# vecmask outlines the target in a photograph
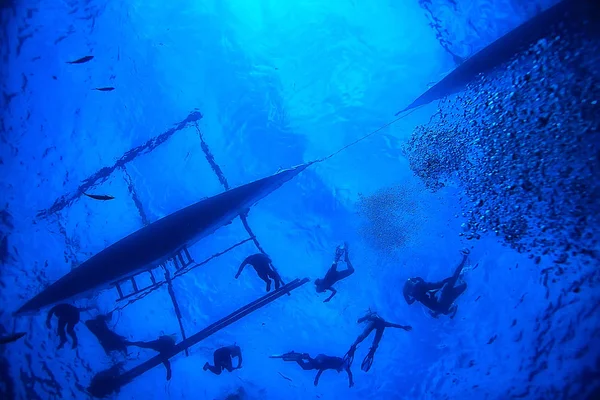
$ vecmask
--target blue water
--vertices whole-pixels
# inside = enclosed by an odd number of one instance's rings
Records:
[[[456,66],[454,54],[465,58],[552,3],[508,1],[268,1],[69,1],[32,1],[2,10],[1,73],[3,97],[0,191],[3,218],[1,227],[8,253],[1,268],[1,332],[26,331],[24,340],[0,348],[3,368],[1,393],[21,399],[90,398],[84,391],[95,374],[121,361],[127,371],[156,353],[131,347],[128,356],[106,354],[82,322],[76,326],[79,348],[55,350],[59,338],[44,326],[45,314],[14,319],[10,313],[35,294],[102,249],[149,223],[225,189],[207,159],[208,150],[232,188],[287,168],[323,157],[390,121],[395,114]],[[472,243],[457,235],[463,222],[455,186],[430,194],[414,176],[400,150],[415,126],[426,122],[437,109],[434,102],[327,161],[314,165],[251,208],[247,223],[285,280],[322,277],[333,260],[335,247],[347,240],[356,273],[335,285],[339,293],[327,304],[309,283],[213,335],[172,360],[173,377],[168,383],[161,365],[121,388],[115,399],[462,399],[506,399],[525,393],[522,398],[552,398],[544,388],[560,388],[581,375],[595,359],[570,357],[599,339],[595,322],[580,315],[597,297],[584,290],[573,307],[558,309],[549,320],[544,313],[578,276],[542,285],[540,271],[551,264],[537,265],[490,235]],[[237,281],[233,278],[241,260],[258,249],[250,241],[172,282],[182,313],[183,328],[188,336],[264,294],[264,284],[249,267]],[[370,337],[359,347],[353,367],[355,386],[349,389],[346,374],[325,371],[317,388],[313,384],[315,372],[267,356],[292,350],[343,356],[364,327],[355,322],[370,308],[391,322],[412,326],[412,332],[387,328],[368,374],[360,370],[360,363],[369,350]],[[457,317],[433,319],[418,303],[408,307],[402,296],[402,284],[413,275],[432,281],[445,279],[461,260],[460,249],[469,247],[468,290],[459,300]],[[164,287],[115,313],[109,327],[130,340],[152,340],[164,334],[182,338],[169,293]],[[149,152],[142,151],[98,181],[90,192],[116,197],[103,203],[80,196],[49,217],[38,217],[64,195],[76,194],[82,182],[171,128],[172,136]],[[198,262],[249,237],[239,218],[189,249]],[[374,223],[360,209],[361,200],[390,187],[404,187],[406,199],[391,217],[384,209]],[[243,349],[243,369],[217,376],[201,370],[216,348],[236,343]],[[119,307],[114,289],[77,302],[84,321]],[[399,238],[377,239],[377,224],[396,227]],[[431,23],[432,15],[440,20],[448,45],[442,46]],[[540,347],[563,340],[552,352],[535,359]],[[88,64],[65,64],[86,55],[95,56]],[[116,89],[107,93],[90,89],[110,86]],[[543,361],[547,367],[531,376]]]

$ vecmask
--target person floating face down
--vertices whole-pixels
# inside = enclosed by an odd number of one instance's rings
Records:
[[[17,333],[10,334],[0,335],[0,345],[2,345],[10,343],[15,342],[22,337],[26,335],[26,333],[24,332],[15,332]]]
[[[344,358],[345,358],[351,365],[354,359],[354,354],[358,345],[368,337],[373,330],[376,331],[375,336],[368,354],[364,359],[361,365],[361,369],[366,372],[368,372],[372,365],[374,355],[382,338],[383,334],[385,328],[398,328],[407,331],[412,331],[412,326],[405,326],[388,322],[381,318],[377,313],[369,311],[370,312],[363,317],[358,319],[357,323],[361,323],[365,322],[368,324],[363,332],[351,346]]]
[[[284,283],[279,275],[272,265],[272,261],[269,256],[263,253],[258,253],[249,256],[242,262],[234,279],[238,279],[242,271],[246,265],[252,265],[260,278],[266,283],[266,291],[269,292],[271,287],[271,279],[273,279],[275,286],[275,290],[278,290]]]
[[[452,276],[439,282],[427,282],[420,277],[409,278],[405,283],[403,290],[403,294],[406,302],[410,305],[417,301],[421,302],[425,306],[430,309],[430,314],[436,318],[441,314],[448,315],[453,319],[457,311],[457,305],[453,303],[467,289],[467,284],[463,282],[457,285],[457,282],[466,263],[469,253],[467,249],[464,249],[460,252],[464,255],[462,261]]]
[[[108,327],[107,323],[112,317],[112,313],[105,315],[99,315],[93,319],[86,321],[85,324],[90,331],[96,336],[107,355],[114,351],[119,351],[126,355],[127,351],[126,338],[114,332]]]
[[[170,380],[172,375],[171,366],[169,359],[170,353],[176,346],[175,339],[173,335],[162,335],[156,340],[146,342],[142,341],[134,341],[136,342],[125,341],[125,344],[129,346],[134,346],[142,348],[151,349],[158,352],[162,357],[162,361],[166,369],[167,373],[166,377],[167,381]]]
[[[353,387],[354,385],[350,362],[348,360],[338,357],[328,356],[324,354],[318,354],[315,358],[311,358],[308,353],[298,353],[293,351],[282,355],[269,356],[272,358],[280,358],[286,361],[296,362],[303,370],[318,370],[314,380],[314,385],[317,386],[322,373],[326,370],[336,370],[338,373],[344,370],[347,372],[349,383],[349,387]]]
[[[323,279],[315,279],[316,292],[322,293],[328,290],[332,292],[331,295],[323,301],[328,303],[337,292],[333,287],[333,284],[353,274],[354,273],[354,269],[349,259],[347,242],[343,244],[345,245],[336,247],[335,260]],[[337,270],[337,266],[343,254],[344,260],[347,266],[347,270],[339,271]]]
[[[228,346],[217,349],[214,353],[213,356],[214,365],[210,365],[207,361],[204,365],[203,368],[204,371],[208,370],[217,375],[221,374],[223,370],[228,370],[226,371],[231,372],[236,369],[240,369],[242,366],[242,356],[240,347],[236,345],[231,345],[233,346]],[[238,364],[234,369],[232,360],[233,356],[238,358]]]
[[[47,328],[51,330],[51,320],[54,314],[58,319],[57,335],[60,337],[60,342],[57,349],[61,349],[67,341],[67,338],[65,333],[65,329],[72,339],[72,348],[75,349],[78,344],[78,340],[74,330],[75,325],[80,321],[80,309],[69,304],[58,304],[50,309],[47,315],[46,324]]]

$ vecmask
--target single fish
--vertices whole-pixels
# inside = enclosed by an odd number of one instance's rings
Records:
[[[22,337],[26,335],[25,331],[12,334],[0,336],[0,344],[5,344],[9,343],[14,342]]]
[[[112,91],[116,88],[112,87],[102,87],[100,88],[96,88],[92,90],[103,91]]]
[[[83,194],[86,196],[91,198],[97,200],[105,201],[114,199],[114,197],[109,195],[95,195],[91,194],[91,195],[84,192]]]
[[[88,62],[94,58],[94,56],[86,56],[79,59],[73,61],[69,61],[66,63],[71,64],[80,64]]]

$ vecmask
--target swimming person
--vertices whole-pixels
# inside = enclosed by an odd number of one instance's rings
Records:
[[[88,328],[98,339],[106,354],[108,355],[113,351],[119,351],[125,354],[127,354],[126,338],[114,332],[108,327],[107,322],[112,318],[112,313],[105,315],[98,315],[96,318],[86,321],[85,324]]]
[[[17,332],[13,334],[0,335],[0,344],[5,344],[15,342],[22,337],[26,335],[26,333],[24,332]]]
[[[67,341],[67,338],[65,332],[65,327],[67,332],[71,337],[73,342],[72,345],[72,349],[76,348],[78,344],[78,340],[74,330],[75,325],[80,321],[80,310],[72,305],[62,303],[64,304],[59,304],[50,309],[47,315],[46,324],[47,328],[51,330],[51,320],[54,314],[58,319],[57,335],[60,337],[60,342],[57,349],[61,349]]]
[[[221,374],[223,370],[228,370],[226,371],[231,372],[236,369],[240,369],[242,366],[242,356],[240,347],[236,345],[233,345],[220,348],[214,351],[213,356],[214,366],[206,362],[203,368],[204,371],[209,370],[213,373],[217,375]],[[238,365],[234,369],[232,360],[233,356],[238,358]]]
[[[370,312],[363,317],[358,319],[357,323],[367,322],[368,324],[363,332],[352,345],[345,357],[349,362],[349,364],[352,364],[357,346],[368,337],[370,333],[374,330],[376,331],[375,336],[368,354],[364,359],[361,365],[361,369],[366,372],[368,372],[373,362],[373,358],[375,353],[382,338],[383,334],[385,328],[396,328],[403,329],[406,331],[411,331],[412,327],[387,322],[376,313],[369,311]]]
[[[315,358],[311,358],[308,353],[297,353],[293,351],[282,355],[269,356],[272,358],[280,358],[286,361],[291,361],[295,362],[304,370],[318,370],[314,380],[314,384],[316,387],[323,372],[328,369],[335,370],[339,373],[343,370],[347,371],[349,382],[349,388],[354,386],[353,378],[351,370],[351,366],[349,362],[339,357],[328,356],[323,354],[318,354]]]
[[[460,251],[463,255],[462,261],[451,277],[435,283],[427,282],[420,277],[409,278],[405,283],[403,290],[403,294],[406,302],[410,305],[417,301],[421,302],[425,306],[430,309],[430,314],[436,318],[441,314],[448,315],[453,319],[457,311],[457,305],[453,303],[467,289],[467,284],[463,282],[457,285],[458,280],[468,258],[469,251],[465,249]]]
[[[347,242],[345,242],[343,246],[339,246],[336,248],[335,259],[330,268],[323,279],[315,279],[316,292],[322,293],[328,290],[332,292],[331,295],[323,301],[328,303],[337,292],[333,287],[333,284],[353,274],[354,273],[354,269],[349,259]],[[337,270],[337,265],[340,260],[343,254],[344,256],[344,260],[347,266],[347,269],[340,271]]]
[[[275,283],[275,290],[279,289],[284,283],[279,275],[272,265],[272,261],[269,256],[263,253],[259,253],[248,256],[242,263],[234,279],[238,279],[245,266],[249,264],[253,266],[258,275],[266,284],[266,291],[269,292],[271,287],[271,278]]]
[[[163,357],[162,361],[166,369],[167,373],[166,377],[167,381],[171,379],[172,374],[170,362],[167,353],[175,347],[175,338],[171,335],[161,335],[157,340],[149,341],[150,342],[138,341],[135,342],[125,341],[126,346],[135,346],[137,347],[151,349],[158,352]]]

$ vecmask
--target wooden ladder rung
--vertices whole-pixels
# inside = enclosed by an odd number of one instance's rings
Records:
[[[139,292],[136,281],[135,282],[135,277],[131,277],[130,280],[131,282],[135,293]]]
[[[117,284],[116,282],[115,286],[117,290],[119,297],[119,299],[122,299],[123,297],[122,289],[121,288],[118,282]]]

